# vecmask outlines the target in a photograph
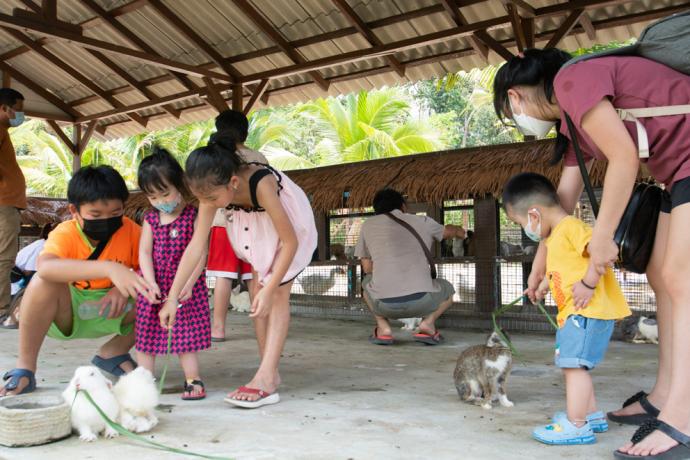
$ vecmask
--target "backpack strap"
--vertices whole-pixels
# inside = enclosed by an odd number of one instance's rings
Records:
[[[575,127],[573,122],[569,115],[565,113],[566,122],[576,155],[580,171],[593,213],[596,219],[599,212],[599,205],[590,180],[589,173],[586,166],[583,153],[580,148]]]
[[[638,147],[638,152],[639,158],[646,159],[650,156],[648,138],[647,133],[645,128],[637,118],[644,118],[690,114],[690,104],[685,105],[664,106],[656,107],[641,108],[625,109],[615,109],[622,121],[626,121],[635,122],[637,127]]]
[[[415,237],[420,244],[423,250],[430,268],[430,274],[432,279],[437,279],[437,274],[435,264],[433,258],[429,249],[419,234],[410,224],[399,218],[395,216],[391,213],[385,213],[385,215],[405,228]]]

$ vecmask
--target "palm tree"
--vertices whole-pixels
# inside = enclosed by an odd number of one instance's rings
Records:
[[[442,146],[437,136],[426,123],[410,120],[409,103],[400,89],[388,88],[369,92],[363,91],[340,98],[319,99],[303,105],[297,109],[302,115],[315,123],[319,132],[323,138],[316,146],[318,156],[325,164],[359,161],[438,150]]]

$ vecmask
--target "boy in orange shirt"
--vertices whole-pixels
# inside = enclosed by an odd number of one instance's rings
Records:
[[[113,338],[102,346],[91,363],[114,375],[121,375],[137,366],[128,352],[134,344],[133,328],[136,311],[128,306],[139,291],[148,298],[153,295],[149,284],[134,272],[138,267],[139,225],[124,216],[124,205],[128,197],[127,187],[121,175],[110,166],[83,167],[71,179],[68,188],[69,209],[73,218],[57,226],[49,236],[37,263],[38,270],[26,290],[22,304],[19,335],[19,352],[16,368],[6,373],[2,378],[7,382],[0,392],[0,396],[27,393],[34,390],[38,355],[45,336],[63,340],[82,338],[96,338],[114,334]],[[98,306],[97,316],[80,313],[80,307],[90,304]]]

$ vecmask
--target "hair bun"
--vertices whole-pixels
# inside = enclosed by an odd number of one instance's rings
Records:
[[[236,151],[236,143],[234,137],[230,136],[223,132],[216,132],[210,136],[208,145],[211,147],[218,146],[224,149],[234,152]]]

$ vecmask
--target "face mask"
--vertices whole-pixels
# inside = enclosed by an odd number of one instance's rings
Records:
[[[517,114],[513,108],[512,101],[509,100],[511,111],[513,115],[513,118],[519,129],[523,135],[531,135],[542,138],[548,134],[551,129],[556,123],[555,121],[549,121],[543,120],[527,115],[521,105],[521,109],[522,113]]]
[[[532,225],[531,224],[531,217],[528,213],[528,220],[527,225],[524,229],[526,236],[535,242],[540,242],[542,238],[541,235],[541,221],[537,226],[537,228],[533,231],[530,229]]]
[[[99,241],[109,240],[110,238],[123,224],[122,220],[124,216],[115,216],[115,217],[99,219],[87,219],[83,218],[83,222],[84,222],[82,230],[86,236],[94,240]]]
[[[20,112],[19,111],[15,112],[15,117],[9,120],[9,123],[11,127],[17,127],[21,125],[25,120],[25,117],[24,112]]]
[[[181,201],[181,198],[178,194],[178,197],[170,201],[153,205],[158,210],[166,214],[172,214],[179,205]]]

